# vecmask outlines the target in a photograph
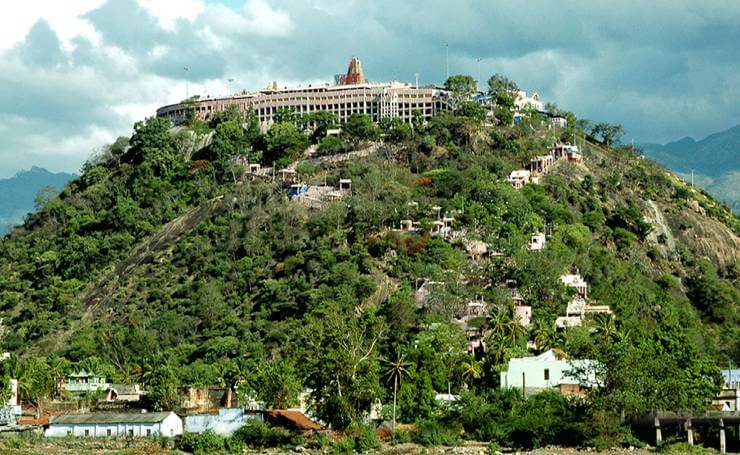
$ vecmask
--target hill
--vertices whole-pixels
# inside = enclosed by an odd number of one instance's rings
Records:
[[[300,128],[313,121],[288,115],[263,135],[254,117],[233,111],[176,130],[160,118],[137,123],[131,138],[122,138],[84,166],[83,173],[0,242],[0,293],[3,347],[15,355],[0,365],[0,377],[21,377],[21,399],[62,398],[58,378],[75,368],[99,372],[121,382],[143,382],[150,409],[175,409],[178,385],[227,384],[276,408],[296,403],[300,391],[309,389],[312,413],[337,429],[359,425],[375,401],[398,402],[398,420],[430,428],[464,429],[467,437],[524,447],[554,443],[583,444],[597,437],[616,443],[622,436],[618,415],[660,409],[698,409],[716,392],[719,367],[740,358],[738,323],[738,266],[740,221],[707,194],[689,187],[663,168],[625,148],[602,148],[577,129],[552,130],[535,114],[516,126],[494,126],[477,105],[463,103],[456,112],[437,115],[429,124],[385,121],[377,128],[368,117],[353,115],[344,126],[342,136],[324,138],[304,156],[311,137]],[[559,347],[572,357],[598,359],[600,387],[590,391],[585,405],[548,393],[524,401],[518,392],[498,392],[499,373],[509,358],[552,348]],[[577,271],[588,281],[590,300],[613,310],[614,317],[596,317],[566,331],[555,329],[555,319],[563,314],[575,291],[563,285],[559,276]],[[556,142],[576,136],[583,160],[558,159],[538,183],[515,189],[505,179]],[[518,294],[532,308],[533,326],[519,325],[512,298]],[[448,390],[461,395],[462,409],[450,410],[435,402],[436,393]],[[547,245],[538,252],[526,247],[535,232],[548,232]],[[477,318],[468,318],[469,302],[483,301],[487,312]],[[302,198],[289,199],[292,181],[308,183]],[[245,161],[276,167],[250,174]],[[468,337],[480,335],[485,344],[471,350]],[[553,430],[540,432],[534,421]]]
[[[0,236],[5,234],[14,226],[22,223],[24,216],[35,210],[35,202],[40,190],[49,189],[44,197],[54,197],[76,175],[65,173],[52,173],[45,169],[33,166],[30,170],[18,172],[15,176],[5,179],[0,179]]]
[[[724,131],[710,135],[699,141],[686,137],[677,141],[665,144],[646,144],[642,146],[646,154],[679,174],[688,181],[693,169],[695,183],[706,189],[718,199],[731,205],[736,212],[740,207],[740,181],[738,173],[740,173],[740,124]]]

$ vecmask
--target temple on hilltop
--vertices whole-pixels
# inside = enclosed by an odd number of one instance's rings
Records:
[[[362,114],[370,116],[374,122],[379,122],[384,118],[397,118],[410,124],[417,112],[426,122],[439,112],[448,108],[446,94],[443,89],[436,87],[419,87],[406,82],[392,82],[371,83],[366,80],[360,59],[354,55],[349,62],[346,74],[335,76],[333,83],[315,84],[289,87],[273,82],[264,89],[257,92],[243,91],[237,94],[223,97],[213,97],[207,96],[196,98],[187,103],[183,102],[162,107],[157,110],[157,117],[166,118],[177,124],[185,122],[189,114],[202,120],[206,120],[234,105],[240,112],[253,111],[263,127],[269,127],[275,120],[276,114],[282,110],[290,110],[299,115],[322,111],[330,112],[336,115],[338,122],[343,123],[353,114]]]
[[[362,84],[366,83],[366,81],[362,67],[361,63],[358,57],[353,56],[350,61],[346,75],[340,77],[340,85]]]

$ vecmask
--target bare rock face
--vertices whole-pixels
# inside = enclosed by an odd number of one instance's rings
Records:
[[[696,201],[690,201],[689,207],[672,214],[666,215],[673,232],[680,244],[684,245],[699,256],[707,258],[718,266],[722,266],[740,260],[740,238],[726,225],[701,213],[705,210]],[[691,207],[691,202],[695,203],[700,210]]]

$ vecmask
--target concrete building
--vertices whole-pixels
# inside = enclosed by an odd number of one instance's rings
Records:
[[[588,299],[588,285],[582,277],[578,274],[567,274],[560,277],[561,282],[566,286],[575,288],[579,296],[584,299]]]
[[[105,400],[111,402],[134,402],[139,401],[142,395],[142,391],[139,384],[111,384],[106,390]]]
[[[274,83],[260,92],[246,92],[226,97],[208,97],[197,99],[188,103],[183,102],[161,107],[157,111],[157,117],[168,118],[176,124],[185,121],[190,109],[197,118],[207,119],[233,105],[243,112],[253,109],[262,125],[268,126],[273,123],[276,112],[285,109],[291,110],[297,114],[304,114],[320,111],[333,112],[342,123],[352,114],[367,114],[377,123],[383,118],[399,118],[408,123],[412,121],[414,111],[418,111],[424,119],[429,119],[447,106],[447,93],[435,87],[418,87],[411,84],[398,82],[372,83],[366,81],[358,58],[353,56],[346,75],[339,78],[334,85],[327,84],[280,88]]]
[[[532,307],[527,305],[516,305],[515,308],[515,313],[517,320],[520,325],[524,327],[528,327],[531,325],[532,315]]]
[[[531,172],[527,170],[516,170],[511,172],[508,178],[508,182],[511,184],[514,189],[520,189],[526,184],[530,182],[531,178]]]
[[[99,413],[77,414],[64,414],[51,417],[48,427],[45,432],[46,437],[64,437],[69,435],[79,437],[143,437],[160,435],[170,437],[181,435],[183,431],[182,419],[172,412],[144,412],[140,413]]]
[[[202,433],[209,431],[224,436],[230,436],[237,430],[243,426],[250,420],[264,421],[263,413],[258,411],[246,411],[240,408],[220,408],[217,413],[204,413],[184,416],[184,431],[188,433]]]
[[[511,388],[522,390],[525,396],[549,389],[554,389],[566,393],[581,394],[584,388],[594,387],[596,383],[594,368],[597,364],[592,360],[567,360],[562,351],[552,349],[534,357],[511,358],[506,371],[500,373],[500,387],[504,389]],[[583,375],[576,374],[583,369]]]
[[[89,392],[91,393],[100,391],[104,391],[111,386],[106,377],[82,370],[82,371],[69,374],[65,377],[62,388],[71,394],[78,395]]]
[[[712,404],[715,409],[722,411],[731,411],[735,412],[740,411],[740,369],[727,369],[721,371],[723,378],[723,384],[722,388],[716,397],[712,399]]]
[[[546,242],[546,235],[543,233],[536,233],[532,235],[530,240],[528,244],[528,249],[531,251],[538,251],[542,250],[545,246]]]
[[[514,107],[519,111],[527,109],[533,109],[540,112],[544,110],[544,105],[540,98],[539,92],[534,91],[531,96],[527,96],[527,92],[521,90],[516,92],[514,99]]]

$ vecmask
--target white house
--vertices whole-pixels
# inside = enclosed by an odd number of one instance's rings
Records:
[[[527,96],[526,91],[519,90],[515,95],[514,105],[516,109],[520,111],[526,108],[530,108],[539,111],[543,111],[544,107],[543,103],[538,92],[533,92],[531,96]]]
[[[246,424],[248,420],[256,419],[260,421],[264,420],[262,412],[252,411],[245,412],[242,408],[219,408],[218,413],[204,413],[184,416],[184,431],[190,433],[203,433],[207,431],[211,431],[222,436],[230,436],[237,430]]]
[[[554,349],[549,350],[535,357],[511,358],[506,371],[500,373],[500,385],[501,389],[512,388],[523,390],[525,395],[536,393],[548,389],[555,389],[565,393],[579,394],[584,387],[592,387],[596,385],[594,366],[596,365],[594,360],[567,360],[562,352]],[[578,377],[576,370],[584,369],[584,377]]]
[[[48,427],[45,432],[46,437],[64,437],[70,435],[80,437],[143,437],[161,435],[168,437],[174,437],[183,433],[183,424],[181,418],[173,412],[147,412],[135,413],[103,413],[65,414],[52,417]]]
[[[522,188],[525,184],[529,183],[531,178],[531,172],[527,170],[513,170],[510,174],[507,181],[511,184],[514,189],[518,189]]]
[[[578,274],[567,274],[560,277],[561,282],[566,286],[575,288],[577,291],[579,296],[584,299],[588,299],[588,285],[586,281]]]
[[[534,251],[539,251],[543,249],[546,243],[546,237],[544,233],[536,233],[532,235],[528,245],[529,250]]]
[[[63,384],[63,388],[68,392],[72,394],[80,394],[88,392],[93,392],[104,391],[110,387],[110,384],[105,376],[98,375],[94,373],[83,370],[82,371],[72,373],[67,375]]]

